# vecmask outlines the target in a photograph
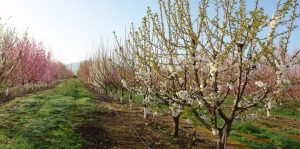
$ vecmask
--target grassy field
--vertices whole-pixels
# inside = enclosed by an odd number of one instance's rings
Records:
[[[97,109],[90,93],[80,84],[78,80],[70,80],[64,83],[51,90],[42,92],[35,94],[29,94],[25,96],[17,98],[11,101],[5,103],[0,106],[0,149],[16,149],[39,148],[69,148],[71,149],[82,148],[86,142],[76,133],[76,127],[82,123],[84,119],[84,113],[90,112]]]

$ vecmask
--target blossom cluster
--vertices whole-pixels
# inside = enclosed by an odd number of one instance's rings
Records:
[[[171,102],[169,106],[169,108],[171,111],[172,116],[174,117],[178,117],[181,113],[183,109],[182,105],[179,104],[175,102]]]

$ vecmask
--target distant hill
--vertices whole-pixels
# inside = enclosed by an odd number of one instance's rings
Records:
[[[77,62],[69,64],[65,65],[67,66],[67,68],[71,69],[74,75],[76,75],[80,65],[80,62]]]

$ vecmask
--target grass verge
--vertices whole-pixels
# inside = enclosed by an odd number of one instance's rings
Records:
[[[36,94],[31,94],[21,97],[19,97],[9,102],[5,103],[0,106],[0,149],[12,149],[19,148],[17,149],[40,148],[52,148],[71,149],[82,148],[87,142],[76,133],[76,127],[83,123],[85,113],[90,113],[97,110],[97,106],[92,99],[92,96],[77,79],[72,79],[57,86],[56,88]]]

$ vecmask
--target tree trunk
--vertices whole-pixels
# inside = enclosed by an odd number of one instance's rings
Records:
[[[174,137],[178,137],[179,125],[179,121],[180,115],[176,117],[173,116],[174,125],[173,134]]]
[[[129,96],[129,104],[131,110],[132,108],[132,98],[131,100],[132,96],[132,93],[130,91]]]
[[[232,120],[231,122],[229,122],[225,128],[225,131],[223,133],[219,132],[220,133],[222,133],[218,135],[217,145],[217,149],[225,149],[227,144],[227,140],[231,129]]]
[[[267,109],[267,117],[270,117],[270,111],[271,110]]]
[[[196,127],[194,126],[193,132],[192,145],[192,149],[195,149],[196,145]]]
[[[117,89],[112,89],[112,97],[115,101],[117,97]]]
[[[107,96],[108,95],[108,91],[105,87],[105,95]]]
[[[123,98],[122,95],[119,99],[120,104],[123,104]]]
[[[217,149],[224,149],[225,148],[224,143],[222,140],[222,137],[218,137],[217,144]]]
[[[109,90],[108,94],[110,95],[107,95],[111,98],[112,98],[113,92],[113,91],[110,87]]]
[[[148,117],[148,107],[146,106],[144,106],[144,119],[147,119]]]
[[[6,97],[8,97],[9,93],[9,87],[7,87],[5,94]]]
[[[121,92],[120,102],[122,105],[123,102],[124,90],[122,87]]]

